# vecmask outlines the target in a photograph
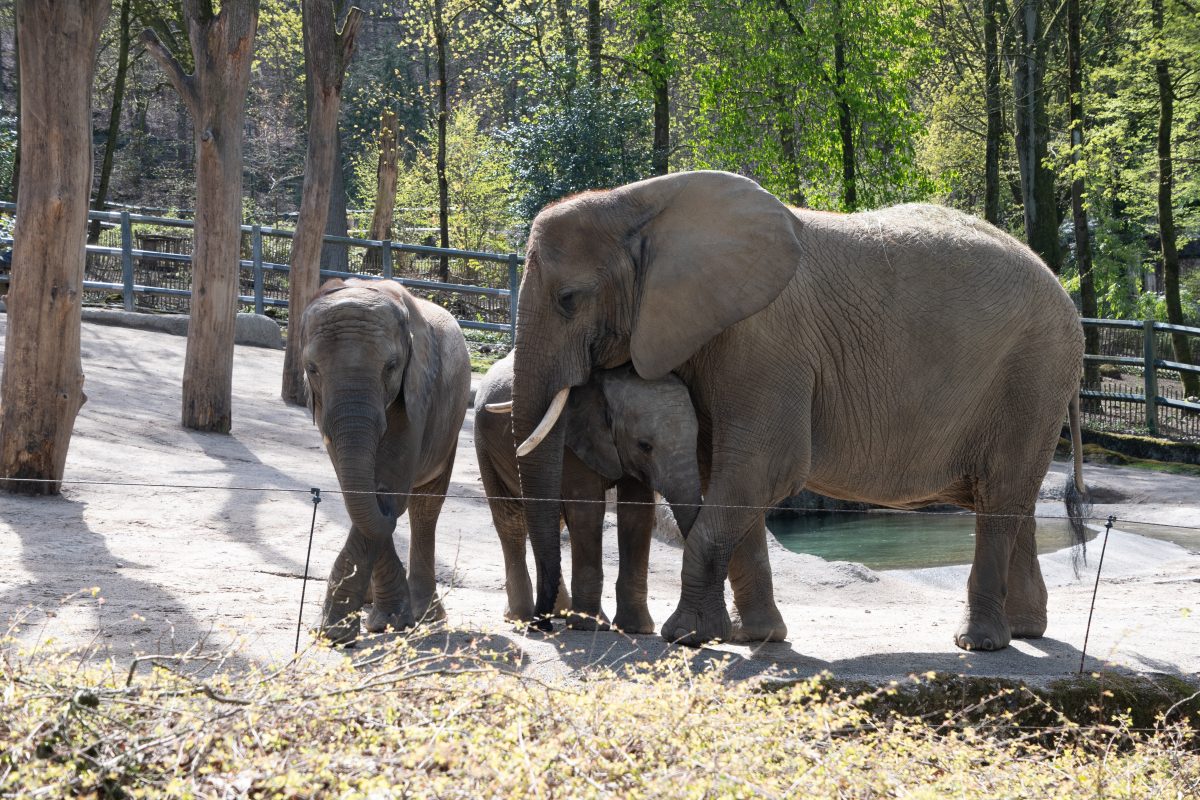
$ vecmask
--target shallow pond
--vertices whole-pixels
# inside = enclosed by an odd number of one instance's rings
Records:
[[[903,569],[969,564],[973,559],[975,516],[967,513],[816,512],[796,517],[779,516],[768,521],[768,528],[784,547],[794,552],[815,555],[830,561],[849,561],[861,563],[874,570]],[[1200,530],[1118,523],[1117,527],[1124,531],[1173,542],[1194,551],[1200,551]],[[1069,547],[1070,536],[1066,521],[1059,519],[1038,519],[1036,535],[1039,553],[1047,553]],[[1088,539],[1095,537],[1096,531],[1092,530]]]

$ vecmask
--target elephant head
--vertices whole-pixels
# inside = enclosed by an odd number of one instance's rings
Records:
[[[523,444],[519,451],[526,520],[532,541],[538,576],[536,612],[541,617],[551,611],[560,576],[557,503],[536,501],[559,497],[563,427],[554,425],[554,409],[560,410],[568,388],[585,384],[593,370],[631,362],[642,379],[658,378],[677,368],[719,332],[769,305],[795,275],[803,252],[797,237],[799,221],[783,204],[752,181],[724,172],[693,172],[655,178],[608,191],[583,194],[544,209],[533,222],[520,294],[513,399],[514,433]],[[729,274],[745,278],[728,281]]]
[[[375,560],[383,547],[393,547],[391,538],[398,518],[405,509],[407,498],[380,493],[384,491],[407,491],[408,487],[384,488],[378,479],[376,458],[387,429],[423,419],[430,394],[427,373],[432,342],[426,321],[411,305],[412,298],[390,282],[357,280],[327,282],[303,315],[299,332],[313,418],[322,434],[337,475],[352,526],[350,537],[331,575],[322,628],[332,638],[354,637],[347,629],[358,625],[346,619],[361,606]]]
[[[593,380],[573,390],[569,395],[565,437],[566,445],[579,459],[597,473],[614,482],[625,476],[636,478],[662,495],[670,505],[681,532],[686,536],[696,519],[701,501],[701,481],[697,456],[698,423],[686,386],[673,374],[654,381],[642,381],[628,366],[597,372]]]

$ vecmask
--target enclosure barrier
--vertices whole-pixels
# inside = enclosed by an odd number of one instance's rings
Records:
[[[476,296],[498,300],[503,308],[489,307],[472,312],[464,303],[445,303],[463,328],[505,333],[514,340],[520,264],[524,261],[518,254],[453,249],[378,240],[325,235],[325,247],[339,248],[347,269],[320,269],[321,277],[391,279],[428,296],[433,293]],[[156,228],[195,229],[191,220],[135,214],[125,211],[89,211],[88,220],[109,223],[108,244],[87,244],[88,261],[83,284],[85,291],[121,292],[123,309],[133,312],[137,296],[152,296],[179,299],[178,311],[190,300],[190,252],[171,251],[172,244],[182,240],[156,232],[139,234],[143,247],[135,246],[134,224]],[[263,315],[268,307],[288,308],[286,279],[291,269],[287,263],[264,259],[264,241],[293,239],[295,231],[254,224],[241,226],[243,237],[248,237],[249,258],[240,259],[239,268],[250,271],[250,280],[239,280],[239,302]],[[500,285],[483,285],[489,275],[475,283],[428,280],[427,270],[411,269],[416,263],[434,261],[480,262],[503,265]],[[15,204],[0,202],[0,212],[15,213]],[[0,244],[12,246],[12,236],[2,235]],[[0,269],[0,284],[8,284],[8,273]],[[283,279],[268,287],[270,275],[278,275]],[[488,319],[502,310],[505,322]],[[407,269],[396,269],[401,260]],[[108,262],[119,261],[118,269]],[[143,273],[139,282],[135,270]],[[358,271],[348,267],[356,262]],[[275,247],[276,254],[285,248]]]
[[[1184,397],[1181,389],[1166,389],[1160,379],[1160,372],[1200,374],[1200,367],[1160,357],[1164,353],[1173,352],[1166,338],[1174,333],[1193,337],[1193,353],[1200,352],[1200,328],[1167,324],[1148,319],[1143,321],[1082,318],[1084,326],[1108,331],[1109,335],[1100,337],[1099,353],[1088,353],[1083,357],[1088,364],[1111,364],[1127,368],[1131,379],[1140,384],[1141,393],[1128,390],[1121,384],[1125,376],[1119,375],[1107,384],[1084,385],[1080,393],[1084,401],[1085,416],[1102,417],[1105,403],[1111,412],[1113,405],[1139,405],[1144,407],[1141,421],[1152,436],[1162,432],[1183,438],[1200,438],[1200,404],[1197,399]],[[1094,401],[1089,409],[1088,400]]]

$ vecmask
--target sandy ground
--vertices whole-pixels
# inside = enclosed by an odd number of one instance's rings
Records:
[[[234,376],[234,432],[227,437],[186,431],[178,424],[184,338],[85,323],[82,338],[88,400],[77,421],[61,498],[0,497],[0,634],[17,620],[17,648],[51,640],[74,646],[90,645],[120,661],[135,653],[176,652],[200,643],[207,650],[235,648],[238,659],[272,662],[292,655],[312,509],[309,487],[320,487],[327,495],[317,509],[315,539],[303,615],[305,631],[318,620],[326,573],[349,527],[334,475],[307,410],[285,405],[278,396],[282,351],[237,347]],[[776,673],[805,675],[827,670],[842,678],[890,679],[932,670],[1046,681],[1078,670],[1099,548],[1094,544],[1084,576],[1076,579],[1066,551],[1042,556],[1051,603],[1048,635],[993,653],[963,653],[951,644],[965,599],[966,567],[884,572],[787,552],[771,541],[776,595],[790,630],[788,642],[755,647],[725,646],[687,651],[698,664],[725,659],[731,678]],[[669,649],[655,636],[568,632],[527,635],[503,621],[503,562],[478,477],[469,411],[438,537],[439,585],[454,633],[429,632],[424,641],[481,642],[510,651],[518,668],[540,677],[570,677],[591,664],[649,664]],[[1088,648],[1087,665],[1196,676],[1200,671],[1200,531],[1180,531],[1175,545],[1115,529],[1109,541]],[[1116,514],[1120,520],[1200,527],[1200,480],[1089,464],[1086,479],[1098,495],[1097,517]],[[651,559],[650,609],[660,624],[677,602],[681,550],[656,540]],[[1056,463],[1038,513],[1059,517],[1063,506],[1052,498],[1062,485],[1065,465]],[[616,578],[616,535],[607,537],[606,574]],[[402,554],[407,552],[407,525],[402,521],[396,533]],[[319,658],[345,658],[344,652],[320,650]],[[610,580],[604,608],[615,610]]]

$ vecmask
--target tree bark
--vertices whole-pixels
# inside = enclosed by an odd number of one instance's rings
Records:
[[[1165,58],[1157,58],[1154,63],[1159,99],[1159,120],[1157,132],[1157,153],[1159,169],[1157,199],[1161,253],[1164,277],[1164,291],[1169,324],[1184,325],[1180,293],[1179,261],[1173,212],[1173,161],[1172,152],[1174,97],[1170,66]],[[1171,338],[1176,362],[1194,364],[1187,334],[1172,331]],[[1193,373],[1181,372],[1185,395],[1189,397],[1200,397],[1200,377]],[[1152,0],[1152,20],[1157,35],[1161,36],[1163,26],[1163,0]]]
[[[651,51],[651,77],[653,96],[654,124],[651,175],[666,175],[669,170],[670,138],[669,88],[668,79],[668,63],[666,45],[666,28],[663,16],[662,0],[651,0],[648,10],[650,28],[647,32],[653,44]]]
[[[330,200],[325,231],[325,235],[344,238],[349,236],[348,219],[348,201],[345,183],[345,167],[342,149],[342,141],[339,129],[336,133],[336,146],[335,165],[331,177]],[[338,272],[349,272],[349,253],[348,246],[343,244],[325,243],[321,252],[321,269]]]
[[[195,65],[192,75],[185,74],[179,63],[150,29],[144,32],[141,39],[182,98],[193,122],[196,169],[196,198],[191,309],[182,391],[182,423],[187,429],[227,433],[231,429],[232,372],[239,272],[242,206],[243,137],[246,96],[258,17],[258,0],[224,0],[215,15],[209,0],[183,0],[183,14]]]
[[[449,248],[449,196],[447,172],[448,81],[448,66],[447,62],[448,34],[445,17],[444,0],[435,0],[434,6],[435,10],[434,29],[438,86],[436,175],[438,190],[440,242],[441,248]],[[446,254],[442,254],[439,263],[439,277],[442,282],[449,282],[449,260]]]
[[[1085,200],[1086,189],[1082,161],[1084,138],[1083,96],[1080,34],[1081,22],[1079,0],[1067,0],[1069,115],[1072,147],[1071,158],[1074,170],[1071,192],[1072,217],[1075,238],[1076,262],[1080,279],[1081,307],[1082,317],[1091,318],[1097,317],[1097,303],[1091,253],[1090,236]],[[1099,389],[1100,380],[1099,365],[1092,362],[1084,362],[1084,386]],[[1086,353],[1099,354],[1099,330],[1094,326],[1084,326]],[[1095,402],[1085,400],[1085,406],[1095,406]]]
[[[1013,20],[1017,28],[1020,51],[1014,73],[1016,144],[1020,173],[1027,243],[1057,275],[1061,268],[1061,255],[1058,238],[1058,215],[1054,192],[1054,175],[1047,166],[1049,126],[1045,105],[1044,71],[1042,63],[1043,47],[1040,12],[1040,0],[1024,0]]]
[[[129,61],[130,33],[130,10],[131,0],[121,0],[117,70],[114,80],[113,93],[105,144],[102,160],[97,191],[93,203],[93,209],[100,211],[104,209],[109,189],[115,152],[117,146]],[[93,220],[89,226],[88,239],[89,243],[98,242],[101,230],[100,220]]]
[[[351,59],[362,14],[358,8],[350,8],[341,32],[337,32],[334,3],[329,0],[302,0],[302,20],[308,101],[308,138],[301,205],[290,255],[289,308],[289,334],[295,331],[307,305],[318,290],[321,252],[330,204],[331,181],[338,155],[337,126],[345,71]],[[303,405],[308,402],[299,336],[288,335],[285,354],[281,395],[286,402]]]
[[[984,215],[986,220],[995,225],[999,225],[1000,189],[1000,139],[1003,129],[1000,87],[1000,73],[998,0],[984,0],[983,13],[983,30],[985,49],[985,94],[986,118]]]
[[[835,87],[837,97],[838,123],[841,146],[843,200],[843,209],[851,213],[857,209],[856,165],[853,123],[850,106],[845,96],[846,71],[845,58],[845,33],[841,2],[835,2],[836,26],[834,37],[834,65]]]
[[[399,132],[399,118],[392,109],[386,109],[381,113],[376,188],[372,219],[368,239],[386,241],[392,239],[396,191],[398,176]],[[376,271],[381,269],[382,255],[379,249],[371,249],[364,258],[364,271]]]
[[[30,494],[57,494],[60,488],[74,421],[85,400],[80,348],[81,303],[84,273],[88,200],[92,181],[91,94],[99,36],[110,12],[110,0],[21,0],[14,11],[21,44],[22,139],[40,143],[26,154],[21,167],[24,178],[18,204],[13,266],[8,294],[5,362],[0,395],[0,488]]]
[[[602,77],[602,26],[600,0],[587,0],[587,20],[586,25],[589,78],[593,88],[599,88]]]

